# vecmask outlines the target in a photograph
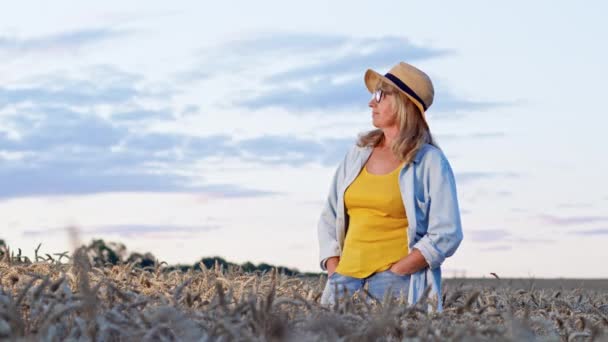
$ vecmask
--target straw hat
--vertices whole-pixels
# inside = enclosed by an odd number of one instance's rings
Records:
[[[373,93],[376,89],[378,83],[381,79],[387,83],[392,85],[410,99],[420,110],[424,119],[426,110],[430,107],[433,102],[434,94],[434,88],[432,83],[427,74],[415,67],[405,62],[401,62],[392,68],[384,76],[371,69],[367,70],[364,78],[367,89]]]

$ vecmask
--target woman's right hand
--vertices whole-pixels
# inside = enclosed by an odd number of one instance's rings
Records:
[[[335,271],[339,263],[340,259],[339,255],[334,257],[330,257],[326,262],[326,266],[328,273],[328,277],[330,277]]]

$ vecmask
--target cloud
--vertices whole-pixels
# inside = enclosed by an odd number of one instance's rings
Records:
[[[290,111],[300,112],[312,110],[325,110],[351,108],[359,106],[363,108],[366,104],[366,100],[369,96],[367,91],[363,85],[362,80],[351,81],[341,84],[333,84],[327,76],[322,79],[314,81],[304,90],[293,87],[285,86],[279,86],[263,94],[254,96],[236,103],[238,106],[242,106],[250,110],[258,110],[264,108],[272,107],[283,108]]]
[[[517,238],[513,237],[508,240],[516,244],[538,244],[553,243],[557,240],[552,239],[542,238],[534,238],[530,237],[524,238]]]
[[[356,108],[366,108],[370,95],[364,84],[362,75],[353,79],[338,82],[327,76],[320,77],[307,83],[305,87],[300,86],[280,85],[263,93],[246,98],[235,104],[251,110],[258,110],[264,108],[281,108],[294,112],[303,112],[317,110],[340,110]],[[440,112],[484,110],[496,107],[507,105],[502,103],[478,102],[459,99],[452,93],[447,90],[438,89],[436,93],[436,101],[429,110],[429,112]]]
[[[240,141],[237,147],[244,160],[253,161],[260,161],[272,164],[288,164],[292,166],[300,166],[307,163],[319,163],[326,166],[334,166],[343,158],[349,147],[355,143],[355,138],[313,140],[286,136],[264,136]]]
[[[128,72],[109,65],[99,65],[80,70],[78,74],[47,74],[26,82],[0,87],[0,114],[5,124],[0,133],[3,161],[8,161],[0,171],[1,180],[0,197],[95,193],[111,191],[212,191],[225,196],[260,196],[272,194],[261,189],[250,189],[229,184],[200,184],[205,175],[193,175],[192,164],[210,157],[235,157],[247,162],[256,162],[262,165],[282,165],[301,166],[311,162],[334,167],[342,158],[355,139],[311,139],[288,136],[264,136],[236,141],[230,135],[190,136],[174,133],[150,133],[145,128],[151,121],[172,123],[179,117],[172,107],[147,105],[172,96],[178,90],[170,88],[153,92],[143,75]],[[344,36],[327,36],[300,34],[285,34],[278,37],[274,35],[258,35],[232,44],[245,51],[279,54],[302,50],[302,61],[311,54],[324,54],[333,58],[311,59],[292,68],[267,75],[268,80],[274,79],[279,87],[300,79],[317,86],[311,88],[314,94],[275,89],[273,94],[262,94],[249,105],[260,108],[287,100],[286,105],[301,108],[317,108],[325,106],[351,106],[367,96],[361,80],[335,83],[333,78],[360,70],[368,65],[382,67],[398,56],[408,56],[412,61],[448,55],[450,51],[416,45],[403,38],[356,39]],[[119,33],[113,31],[87,30],[28,39],[3,39],[0,46],[27,49],[39,47],[80,45],[113,37]],[[197,106],[188,106],[185,112],[200,111]],[[314,80],[314,74],[326,75],[327,79]],[[339,51],[330,48],[339,46]]]
[[[513,103],[494,101],[489,101],[467,100],[460,98],[450,90],[439,85],[437,85],[434,101],[432,105],[429,109],[429,113],[433,113],[440,112],[438,113],[453,112],[478,111],[485,111],[496,108],[515,105]]]
[[[163,96],[167,97],[171,93],[159,94],[154,94],[138,87],[142,80],[141,76],[125,72],[109,66],[102,65],[82,70],[79,75],[68,74],[64,75],[55,74],[41,75],[32,80],[20,82],[26,85],[15,84],[11,87],[0,87],[0,109],[8,105],[15,106],[26,104],[37,107],[48,106],[56,106],[87,107],[98,105],[110,104],[114,105],[128,103],[141,98]]]
[[[22,137],[18,140],[10,139],[6,136],[0,136],[0,143],[5,149],[20,150],[49,150],[59,145],[82,146],[109,146],[119,142],[120,138],[126,134],[128,130],[114,125],[109,121],[95,115],[78,113],[65,107],[41,105],[30,109],[23,109],[18,117],[8,118],[17,129]]]
[[[135,95],[135,91],[130,87],[105,89],[98,87],[86,88],[64,85],[64,89],[53,89],[30,87],[8,89],[10,88],[0,88],[0,106],[12,105],[27,102],[34,102],[39,105],[45,105],[62,104],[68,102],[77,106],[124,102],[133,99]]]
[[[297,166],[309,163],[336,164],[354,141],[350,139],[328,139],[319,141],[288,136],[264,136],[235,142],[229,135],[193,137],[170,133],[143,133],[131,130],[120,120],[105,119],[93,113],[78,113],[65,107],[41,106],[20,116],[12,118],[12,123],[19,128],[20,140],[14,140],[0,133],[0,144],[3,148],[3,156],[23,156],[10,160],[0,170],[0,198],[23,196],[81,194],[121,191],[154,192],[172,192],[176,191],[213,193],[218,196],[237,197],[268,196],[276,193],[229,184],[218,184],[192,185],[193,181],[201,181],[183,172],[201,158],[230,156],[267,165],[277,164]]]
[[[319,50],[332,49],[343,46],[349,43],[352,40],[346,36],[297,32],[283,32],[269,31],[254,33],[229,42],[219,47],[222,50],[227,50],[232,51],[234,56],[246,56],[263,53],[266,54],[280,54],[301,52],[302,53],[310,52],[312,50]]]
[[[459,172],[455,174],[458,183],[470,183],[475,181],[487,179],[504,178],[512,179],[513,178],[518,178],[521,176],[517,173],[513,172]]]
[[[113,170],[121,165],[116,163],[105,167],[99,163],[75,163],[71,166],[62,166],[59,161],[53,164],[36,167],[13,167],[0,170],[0,198],[78,194],[89,194],[111,192],[178,192],[204,193],[227,197],[251,197],[275,195],[276,193],[228,184],[191,185],[191,180],[187,177],[171,174],[157,174],[149,173],[144,170]]]
[[[571,234],[579,235],[584,236],[602,236],[607,235],[608,237],[608,228],[598,228],[596,229],[592,229],[580,230],[570,231]]]
[[[139,134],[136,132],[132,132],[131,134],[125,135],[121,142],[124,146],[124,149],[133,150],[138,150],[151,152],[156,151],[165,151],[177,148],[184,148],[187,141],[187,137],[178,134],[168,133],[149,133]],[[197,138],[206,144],[210,144],[216,141],[213,137],[208,138]],[[221,143],[225,142],[222,138]]]
[[[208,80],[218,77],[225,79],[226,74],[233,75],[249,72],[253,69],[268,66],[277,72],[281,72],[280,66],[273,61],[280,60],[293,59],[294,56],[310,61],[311,55],[332,51],[337,47],[346,45],[351,39],[346,36],[278,31],[251,33],[247,35],[240,35],[236,38],[210,48],[206,46],[197,53],[196,58],[200,63],[193,67],[180,70],[173,75],[176,82],[183,83],[189,83]],[[273,64],[267,65],[270,60]]]
[[[67,92],[48,103],[38,104],[32,101],[19,107],[18,115],[3,116],[18,132],[19,139],[10,138],[7,134],[0,133],[0,145],[3,149],[3,156],[15,157],[0,170],[0,197],[97,193],[119,191],[158,192],[191,191],[212,192],[219,196],[262,196],[274,194],[260,189],[250,189],[228,184],[209,184],[193,186],[193,182],[200,184],[200,179],[195,179],[187,172],[197,160],[213,157],[233,157],[262,165],[288,165],[297,167],[311,163],[334,166],[341,160],[350,146],[356,142],[354,138],[309,139],[290,136],[271,135],[235,141],[230,135],[190,136],[173,133],[149,133],[139,127],[148,120],[174,118],[170,108],[156,110],[138,107],[135,102],[128,111],[115,111],[107,119],[97,113],[94,106],[86,110],[72,110],[75,106],[83,104],[82,97],[72,98]],[[123,87],[123,82],[138,79],[138,75],[122,74],[111,69],[100,69],[116,82],[109,82],[106,89],[112,94]],[[458,175],[459,179],[469,180],[510,175],[498,173],[465,173]],[[132,97],[146,96],[134,88]],[[124,98],[113,98],[114,106],[121,104]],[[79,89],[86,89],[92,85],[83,84]],[[60,89],[62,83],[56,79]]]
[[[161,110],[139,108],[137,109],[122,111],[118,110],[112,113],[112,117],[111,118],[113,122],[122,123],[126,123],[135,125],[139,124],[143,121],[156,120],[171,120],[174,116],[171,109],[159,109]]]
[[[199,81],[208,79],[213,75],[210,72],[201,70],[186,70],[177,72],[173,75],[178,84],[188,84]]]
[[[467,232],[470,234],[472,240],[476,242],[484,242],[503,241],[507,238],[511,236],[511,233],[504,229],[488,229],[484,230],[471,230]]]
[[[483,247],[479,248],[479,250],[487,252],[493,252],[508,251],[512,250],[512,246],[508,245],[498,245],[496,246]]]
[[[134,103],[129,111],[116,111],[106,119],[95,111],[97,101],[77,96],[60,81],[56,80],[57,87],[68,91],[55,93],[54,97],[43,98],[42,103],[36,102],[32,94],[11,99],[25,104],[15,106],[15,114],[4,114],[5,122],[15,129],[19,138],[10,137],[6,132],[0,132],[0,145],[2,149],[3,166],[0,170],[0,198],[23,196],[82,194],[121,191],[154,192],[204,192],[227,197],[245,197],[277,195],[273,192],[230,184],[213,184],[193,185],[195,181],[200,184],[201,174],[195,179],[187,171],[198,159],[229,156],[268,165],[285,164],[296,166],[308,163],[321,163],[325,165],[333,165],[342,158],[347,149],[354,141],[347,139],[328,139],[320,141],[289,136],[264,136],[235,142],[230,135],[189,136],[172,133],[147,133],[132,123],[174,116],[169,109],[156,110],[142,108]],[[116,93],[123,88],[122,81],[138,77],[134,75],[112,74],[113,69],[104,69],[115,82],[110,82],[105,89],[110,93]],[[112,106],[119,106],[126,98],[108,98]],[[139,97],[146,96],[134,88],[130,96]],[[49,93],[44,87],[39,86],[34,94]],[[86,110],[71,109],[83,104],[92,106]],[[77,91],[93,87],[86,84],[80,84]]]
[[[132,224],[124,225],[108,225],[85,227],[79,229],[79,234],[92,236],[107,235],[118,235],[124,238],[142,237],[149,238],[157,236],[174,237],[184,235],[192,237],[192,234],[198,234],[220,229],[218,225],[187,226],[173,225],[154,225]],[[30,238],[34,238],[40,236],[47,236],[50,234],[68,234],[68,228],[62,228],[50,227],[48,228],[27,229],[22,232],[22,235]]]
[[[236,103],[250,110],[256,110],[273,107],[280,108],[295,112],[301,112],[315,110],[329,110],[333,109],[366,108],[370,95],[364,85],[362,77],[344,82],[335,82],[328,77],[324,77],[310,82],[304,90],[300,87],[283,86],[270,90],[263,94],[254,96]],[[446,90],[437,90],[436,101],[429,110],[430,113],[438,112],[469,111],[484,110],[509,104],[503,103],[477,102],[458,99],[450,92]]]
[[[200,184],[200,175],[195,186],[192,177],[182,172],[188,165],[205,156],[240,155],[240,150],[234,147],[230,136],[189,137],[177,134],[146,133],[140,128],[147,121],[173,117],[171,109],[148,109],[134,100],[155,97],[133,84],[142,78],[138,75],[124,72],[111,67],[101,66],[88,69],[80,78],[62,78],[56,75],[42,76],[36,84],[17,90],[0,88],[0,114],[5,125],[11,129],[0,131],[0,143],[3,166],[0,170],[0,198],[23,196],[75,194],[84,194],[119,191],[158,192],[172,192],[176,191],[213,193],[218,196],[238,197],[267,196],[275,193],[231,184]],[[111,115],[105,116],[97,111],[100,104],[109,106]],[[156,168],[158,164],[168,165],[166,169]],[[2,110],[2,104],[9,107]]]
[[[365,108],[370,97],[363,81],[364,72],[369,68],[384,73],[398,61],[404,60],[414,64],[431,59],[449,56],[455,51],[436,47],[417,44],[404,37],[390,36],[367,38],[358,38],[341,35],[289,32],[265,32],[252,34],[202,52],[200,57],[206,62],[189,71],[182,71],[176,74],[176,80],[185,81],[209,80],[215,77],[224,77],[226,73],[234,73],[251,72],[250,64],[265,75],[257,76],[261,81],[257,84],[251,81],[251,89],[243,88],[241,94],[249,94],[234,102],[235,106],[256,110],[273,107],[301,113],[317,110],[327,110]],[[434,79],[436,100],[430,110],[434,112],[483,110],[507,104],[497,102],[464,99],[456,95],[440,82],[440,77],[430,76]],[[222,70],[221,75],[216,75],[213,70]],[[283,63],[276,63],[279,59]]]
[[[456,135],[458,134],[444,134],[434,135],[441,141],[451,141],[470,140],[474,139],[476,140],[500,138],[506,137],[504,132],[476,132],[474,133]]]
[[[563,202],[565,203],[560,203],[556,205],[557,208],[564,209],[581,209],[592,208],[593,204],[591,203],[577,202]]]
[[[264,136],[255,138],[243,140],[238,144],[241,146],[240,150],[246,153],[253,153],[257,155],[266,156],[271,156],[291,153],[296,154],[303,154],[308,155],[321,153],[323,146],[319,143],[297,138],[290,138],[279,136]]]
[[[471,240],[478,243],[483,244],[498,242],[503,243],[509,243],[509,246],[515,245],[528,244],[528,245],[541,244],[554,243],[556,240],[544,238],[528,237],[517,236],[506,229],[485,229],[483,230],[468,230],[467,235],[471,236]],[[489,247],[489,250],[495,247]]]
[[[413,63],[420,60],[424,60],[449,55],[452,51],[417,45],[411,42],[406,38],[390,36],[386,37],[361,39],[338,37],[330,37],[323,39],[314,39],[320,42],[318,46],[310,44],[309,50],[316,51],[325,50],[331,52],[326,57],[310,65],[305,65],[275,74],[269,77],[266,81],[283,83],[298,80],[308,79],[323,76],[331,75],[335,76],[349,74],[361,74],[360,80],[362,85],[363,73],[369,68],[375,69],[380,68],[392,67],[395,61],[407,60]],[[310,39],[311,37],[301,35],[289,38],[294,42],[298,42],[298,39]],[[334,46],[330,45],[333,40]]]
[[[251,189],[235,185],[229,184],[213,184],[199,187],[204,193],[216,196],[217,197],[233,198],[252,197],[273,196],[282,194],[275,192],[255,189]]]
[[[26,38],[4,36],[0,36],[0,52],[7,52],[23,53],[43,51],[59,49],[68,49],[87,45],[122,36],[128,32],[106,29],[92,29],[87,29],[64,32],[41,36]]]
[[[14,130],[16,138],[5,131],[0,132],[0,143],[4,164],[0,172],[0,198],[23,196],[82,194],[123,191],[149,192],[209,192],[218,196],[243,197],[276,195],[268,191],[229,184],[200,184],[205,175],[196,175],[190,171],[197,160],[213,157],[234,157],[263,165],[288,165],[297,167],[311,163],[334,166],[341,160],[350,146],[355,143],[355,138],[310,139],[291,136],[264,136],[236,141],[230,135],[190,136],[174,133],[151,133],[142,128],[151,120],[172,121],[176,117],[171,108],[153,108],[141,106],[142,99],[154,99],[159,96],[170,96],[171,90],[161,94],[148,92],[143,76],[104,65],[87,68],[80,76],[44,75],[26,87],[14,88],[0,88],[0,106],[5,105],[3,121]],[[109,106],[109,114],[102,115],[99,111],[100,106]],[[186,111],[199,110],[195,106]]]
[[[537,216],[538,219],[547,224],[556,225],[574,225],[594,223],[608,222],[608,216],[574,216],[560,217],[549,215],[542,214]]]

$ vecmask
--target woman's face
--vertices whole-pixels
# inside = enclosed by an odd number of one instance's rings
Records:
[[[372,122],[375,127],[382,129],[393,127],[397,127],[397,117],[395,105],[395,94],[388,90],[387,91],[383,91],[379,101],[377,101],[377,94],[373,94],[372,98],[368,104],[372,111]]]

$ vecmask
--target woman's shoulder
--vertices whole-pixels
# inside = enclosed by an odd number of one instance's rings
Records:
[[[449,165],[448,159],[442,150],[438,147],[431,144],[425,143],[418,151],[416,157],[415,156],[416,161],[424,165],[431,166],[440,166],[445,164]]]
[[[338,168],[344,168],[349,169],[358,165],[359,165],[361,160],[366,158],[371,152],[373,148],[368,146],[360,146],[356,143],[348,148]]]
[[[357,159],[358,158],[367,153],[370,153],[373,148],[370,146],[359,146],[356,142],[349,147],[349,148],[346,153],[346,159],[353,160]]]

